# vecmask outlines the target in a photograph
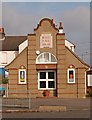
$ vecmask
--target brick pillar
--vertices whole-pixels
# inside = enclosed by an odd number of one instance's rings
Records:
[[[57,45],[56,43],[57,47],[56,45],[57,49],[57,61],[58,59],[57,66],[57,96],[59,97],[63,97],[63,93],[61,92],[65,89],[66,81],[66,73],[65,58],[65,35],[63,34],[58,34],[57,37],[57,42],[56,40]]]
[[[36,63],[36,42],[35,35],[31,35],[29,36],[28,37],[28,89],[29,95],[28,96],[32,98],[38,97],[37,96],[37,91],[38,93],[37,88],[38,90],[37,82],[37,78]]]

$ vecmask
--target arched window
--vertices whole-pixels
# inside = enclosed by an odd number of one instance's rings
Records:
[[[43,52],[45,53],[42,53],[38,56],[36,60],[36,64],[56,64],[57,62],[56,57],[52,54],[47,52]]]

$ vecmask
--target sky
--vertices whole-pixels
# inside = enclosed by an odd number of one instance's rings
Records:
[[[2,2],[2,21],[0,24],[0,26],[3,26],[5,30],[6,35],[26,35],[30,33],[31,33],[35,32],[33,31],[34,29],[42,18],[46,17],[52,19],[54,19],[56,25],[59,26],[59,22],[62,21],[63,26],[66,38],[67,39],[76,45],[76,51],[77,55],[81,57],[83,60],[89,64],[90,64],[90,25],[90,2]]]

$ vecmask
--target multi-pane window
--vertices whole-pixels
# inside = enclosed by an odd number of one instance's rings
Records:
[[[18,71],[19,75],[19,79],[18,83],[21,84],[26,84],[26,69],[19,69],[19,73]]]
[[[39,71],[38,74],[38,89],[46,90],[49,89],[55,89],[56,87],[56,76],[55,71]]]
[[[68,83],[75,83],[75,69],[71,68],[73,69],[69,68],[68,71]]]
[[[41,53],[37,58],[36,60],[36,64],[40,64],[44,63],[48,64],[51,63],[55,63],[56,65],[57,61],[56,58],[53,54],[46,52],[45,53]]]

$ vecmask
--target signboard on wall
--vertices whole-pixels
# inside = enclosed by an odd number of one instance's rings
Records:
[[[50,34],[44,33],[46,34],[41,34],[40,39],[40,48],[52,48],[52,35]]]
[[[92,75],[90,73],[88,76],[88,86],[92,86]]]

